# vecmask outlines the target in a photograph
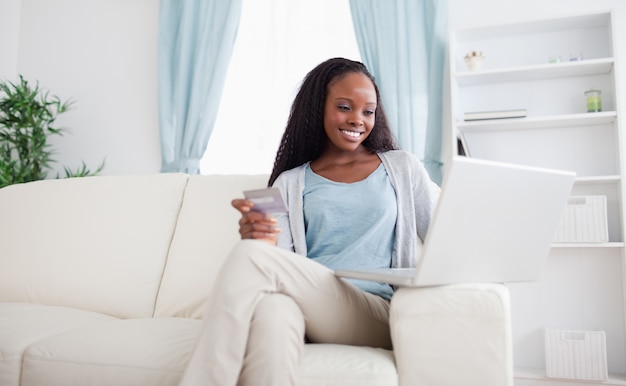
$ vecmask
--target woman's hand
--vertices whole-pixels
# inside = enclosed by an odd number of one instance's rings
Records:
[[[231,201],[231,205],[241,213],[241,218],[239,221],[239,232],[242,239],[255,239],[265,241],[273,245],[277,245],[278,237],[280,229],[276,227],[276,219],[267,214],[256,212],[251,210],[254,204],[250,201],[243,199],[235,199]]]

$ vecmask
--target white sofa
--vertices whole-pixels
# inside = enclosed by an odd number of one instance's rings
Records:
[[[205,301],[224,257],[238,238],[237,227],[238,213],[230,207],[230,199],[241,196],[242,189],[264,187],[268,176],[190,176],[182,174],[159,174],[139,176],[106,176],[33,182],[0,189],[0,386],[141,385],[177,385],[193,347]],[[504,386],[513,384],[508,291],[499,284],[465,284],[421,289],[400,289],[393,299],[391,324],[395,351],[363,347],[307,343],[302,363],[300,385],[355,385]]]

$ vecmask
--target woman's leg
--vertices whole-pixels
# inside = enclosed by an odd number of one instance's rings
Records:
[[[299,307],[290,297],[277,293],[265,295],[257,305],[251,322],[245,357],[237,386],[280,385],[295,385],[304,344],[305,327],[302,313]]]
[[[243,364],[252,318],[258,303],[267,293],[280,293],[288,296],[297,304],[304,315],[307,335],[313,342],[347,344],[391,348],[391,341],[388,323],[389,303],[380,297],[363,292],[354,286],[334,276],[332,271],[306,258],[259,241],[243,240],[235,246],[225,262],[210,295],[202,329],[198,342],[182,381],[183,386],[199,385],[236,386]]]

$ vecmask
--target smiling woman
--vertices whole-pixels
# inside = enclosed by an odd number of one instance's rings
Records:
[[[289,107],[303,77],[312,67],[329,58],[339,56],[356,60],[360,58],[348,0],[319,0],[314,2],[303,0],[244,0],[239,30],[214,129],[201,164],[201,174],[228,173],[239,174],[271,172],[274,158],[289,112]]]

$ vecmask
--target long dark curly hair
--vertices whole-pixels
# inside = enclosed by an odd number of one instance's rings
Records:
[[[382,105],[378,88],[373,77],[362,63],[343,58],[332,58],[318,65],[306,75],[292,104],[287,124],[276,154],[273,170],[268,183],[270,187],[282,172],[301,165],[306,162],[315,160],[322,154],[328,139],[324,129],[324,109],[329,85],[350,73],[361,73],[367,76],[372,82],[376,91],[377,105],[375,112],[375,121],[373,129],[370,134],[363,143],[364,147],[375,153],[396,149],[395,140],[389,127]]]

